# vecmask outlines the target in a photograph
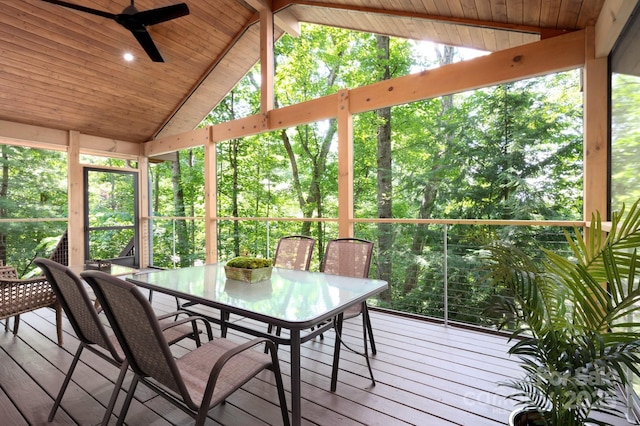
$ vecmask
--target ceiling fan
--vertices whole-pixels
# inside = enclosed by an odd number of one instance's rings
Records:
[[[134,4],[134,0],[131,0],[131,4],[124,9],[121,14],[116,14],[58,0],[41,0],[46,2],[88,13],[114,20],[131,32],[153,62],[164,62],[163,58],[152,39],[146,28],[147,26],[157,24],[184,16],[189,14],[189,9],[187,4],[183,3],[142,11],[138,11]]]

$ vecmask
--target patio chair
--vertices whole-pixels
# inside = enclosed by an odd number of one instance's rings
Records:
[[[309,266],[311,261],[313,250],[316,240],[311,237],[300,235],[284,236],[279,239],[274,258],[274,267],[299,270],[309,270]]]
[[[274,258],[274,267],[308,271],[310,264],[316,240],[312,237],[300,235],[293,235],[280,238],[277,245]],[[268,333],[273,332],[273,324],[268,324]],[[276,335],[280,336],[281,332],[281,328],[277,326]]]
[[[9,319],[14,316],[13,334],[17,336],[20,320],[20,315],[29,312],[46,307],[54,308],[56,312],[56,320],[57,342],[59,346],[63,346],[62,317],[62,313],[61,308],[49,283],[45,277],[41,276],[24,279],[19,279],[15,268],[8,266],[0,266],[0,319],[5,319],[5,331],[9,331]]]
[[[62,310],[55,300],[55,295],[43,277],[37,277],[29,279],[19,280],[15,269],[10,266],[0,266],[0,280],[4,280],[0,284],[0,319],[5,319],[5,331],[9,331],[9,318],[14,317],[13,334],[17,334],[19,326],[20,314],[44,307],[53,307],[56,311],[57,342],[59,346],[63,346],[62,317]],[[60,263],[68,264],[68,239],[66,229],[49,258]]]
[[[274,372],[284,425],[289,425],[284,388],[274,343],[267,339],[257,338],[240,345],[225,338],[212,340],[179,358],[174,358],[148,301],[137,286],[99,271],[88,271],[81,274],[93,289],[109,320],[134,374],[129,390],[116,424],[123,424],[138,382],[142,382],[159,394],[196,419],[195,425],[203,425],[211,408],[220,403],[264,369],[270,369]],[[264,354],[251,348],[264,343],[270,346],[270,355]]]
[[[339,238],[327,241],[325,252],[320,271],[328,274],[362,278],[368,278],[374,244],[366,240],[355,238]],[[368,341],[371,345],[371,351],[374,356],[377,352],[366,301],[343,312],[343,321],[362,315],[364,350],[362,354],[347,345],[342,338],[340,329],[336,326],[334,327],[338,342],[335,344],[341,344],[351,351],[365,357],[371,378],[374,386],[375,382],[369,359]],[[339,360],[334,355],[331,390],[334,391],[336,385]]]
[[[82,353],[85,348],[121,369],[104,416],[102,424],[106,425],[109,420],[128,367],[124,354],[115,336],[109,334],[100,319],[97,311],[80,277],[73,272],[67,267],[51,260],[42,258],[38,258],[33,262],[43,270],[70,322],[80,343],[49,415],[49,422],[53,420],[73,373]],[[194,317],[183,318],[175,322],[171,319],[177,314],[173,312],[159,317],[164,335],[170,345],[188,337],[194,338],[197,346],[200,346],[199,332],[196,326]],[[201,319],[211,340],[212,336],[210,325],[207,320]],[[101,347],[104,351],[96,348]]]

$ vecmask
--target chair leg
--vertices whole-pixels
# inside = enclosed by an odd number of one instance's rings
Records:
[[[62,317],[62,309],[61,304],[57,303],[55,308],[56,312],[56,326],[57,336],[58,346],[62,347],[63,345],[63,338]]]
[[[20,315],[16,315],[14,318],[13,334],[16,335],[18,334],[19,324],[20,319]]]
[[[5,320],[5,332],[8,332],[9,330],[9,325],[10,317],[7,317]]]
[[[368,314],[368,309],[365,304],[365,306],[363,310],[363,327],[366,326],[369,336],[369,340],[371,345],[371,349],[372,355],[376,355],[377,351],[374,339],[372,327],[369,312]]]
[[[126,360],[121,367],[119,375],[115,384],[115,386],[111,396],[102,421],[101,426],[107,426],[108,424],[120,391],[127,371],[128,371],[128,363]]]
[[[366,362],[370,375],[372,381],[372,385],[375,386],[376,384],[371,366],[369,357],[368,346],[368,328],[366,325],[366,309],[363,312],[363,333],[364,351],[364,355]]]
[[[57,410],[60,405],[63,396],[69,383],[72,376],[74,370],[80,358],[80,356],[84,348],[84,344],[80,343],[73,360],[66,375],[49,415],[48,420],[50,422],[52,422],[55,416]]]
[[[120,426],[124,424],[124,420],[127,413],[135,391],[135,389],[139,381],[139,377],[136,373],[133,378],[130,386],[127,392],[127,396],[124,402],[117,421],[116,426]]]
[[[281,373],[278,359],[275,353],[277,350],[274,344],[272,347],[273,349],[271,354],[272,358],[272,370],[275,376],[281,412],[283,419],[283,425],[288,426],[290,425],[290,421],[287,406],[285,392]]]
[[[343,313],[340,313],[338,316],[333,318],[334,325],[334,329],[336,334],[336,339],[334,345],[334,351],[331,382],[330,388],[331,392],[335,392],[337,385],[337,378],[339,369],[340,347],[342,343],[341,335],[342,331]]]
[[[226,311],[221,311],[220,315],[221,317],[221,325],[220,323],[221,331],[221,336],[222,338],[226,338],[227,334],[227,329],[226,322],[228,322],[230,317],[230,313]]]

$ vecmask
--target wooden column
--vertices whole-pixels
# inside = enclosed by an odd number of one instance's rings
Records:
[[[265,7],[260,10],[260,50],[261,72],[261,113],[265,115],[274,108],[274,38],[273,15],[272,11],[269,7]]]
[[[69,258],[69,265],[83,265],[85,260],[84,229],[84,202],[83,197],[84,193],[83,182],[83,168],[80,163],[80,133],[76,131],[69,131],[69,137],[67,154],[68,170],[68,224]]]
[[[212,136],[213,128],[209,126],[209,137],[204,146],[204,161],[205,175],[204,179],[205,203],[205,263],[213,263],[217,262],[217,208],[216,204],[217,196],[217,161],[216,144]]]
[[[140,267],[146,267],[150,265],[150,237],[152,234],[149,228],[150,224],[149,193],[149,159],[142,155],[138,157],[138,178],[139,210],[140,222],[138,226],[140,241],[135,243],[140,245],[138,249]]]
[[[353,222],[354,212],[353,189],[353,162],[354,158],[353,153],[353,116],[351,113],[349,103],[349,90],[343,89],[338,92],[338,105],[337,118],[338,140],[338,231],[339,237],[350,237],[354,235]]]
[[[603,220],[608,219],[609,194],[608,190],[609,158],[608,130],[609,126],[608,111],[608,62],[606,57],[596,58],[595,53],[595,32],[593,27],[589,27],[586,32],[585,43],[584,88],[584,197],[583,218],[588,222],[594,212],[599,211]]]

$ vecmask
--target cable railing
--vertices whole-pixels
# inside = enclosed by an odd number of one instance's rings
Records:
[[[369,301],[373,306],[430,318],[449,323],[489,326],[492,322],[486,312],[487,305],[499,289],[492,288],[481,278],[486,245],[497,240],[510,241],[535,256],[540,255],[540,246],[570,256],[564,232],[572,232],[574,226],[586,226],[582,221],[508,221],[431,219],[355,219],[354,224],[354,236],[374,241],[375,249],[370,276],[389,281],[389,290]],[[311,270],[319,270],[326,240],[338,237],[338,223],[336,219],[264,218],[225,218],[216,218],[217,230],[217,254],[219,260],[226,260],[238,254],[272,258],[278,239],[287,235],[304,233],[318,239],[311,263]],[[154,217],[149,219],[151,240],[151,263],[156,266],[174,268],[206,263],[204,218],[194,217]],[[68,225],[64,219],[0,220],[0,233],[4,237],[7,262],[27,273],[32,260],[52,249]],[[25,238],[27,228],[32,238]]]
[[[499,289],[492,288],[481,279],[486,245],[497,240],[507,240],[536,256],[541,254],[540,247],[569,255],[569,249],[564,233],[585,225],[583,221],[510,221],[429,219],[425,220],[405,219],[355,219],[354,236],[374,241],[376,245],[370,276],[388,281],[390,290],[369,301],[374,306],[435,319],[439,321],[489,327],[492,322],[485,311],[491,299]],[[287,235],[305,233],[318,239],[310,269],[318,271],[326,240],[338,237],[338,225],[336,220],[286,218],[226,218],[217,218],[217,252],[219,260],[226,260],[238,254],[266,257],[272,257],[279,238]],[[163,218],[153,217],[153,263],[158,266],[169,267],[186,266],[205,262],[204,239],[204,222],[202,218]],[[176,243],[180,238],[177,231],[188,229],[192,249],[183,253],[177,252]],[[387,248],[381,243],[379,227],[381,223],[387,224],[386,232],[392,236]]]

